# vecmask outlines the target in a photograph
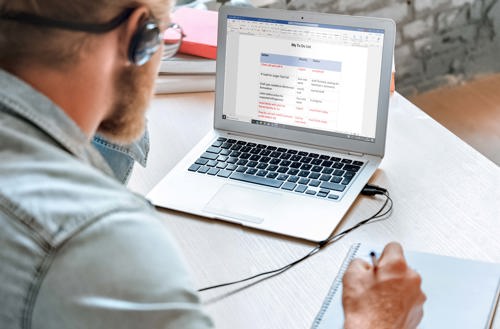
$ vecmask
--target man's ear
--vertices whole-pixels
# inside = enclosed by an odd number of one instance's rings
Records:
[[[129,18],[120,29],[118,53],[119,58],[125,62],[125,65],[133,65],[129,58],[129,54],[132,43],[133,38],[136,33],[141,25],[141,23],[148,19],[150,15],[149,9],[145,6],[138,6],[134,11]]]

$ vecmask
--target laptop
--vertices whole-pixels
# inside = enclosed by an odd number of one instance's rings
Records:
[[[213,130],[194,147],[154,188],[146,197],[156,206],[243,225],[249,227],[312,241],[321,241],[330,236],[377,168],[384,154],[395,32],[395,22],[385,19],[346,16],[320,13],[224,6],[219,13],[216,87]]]

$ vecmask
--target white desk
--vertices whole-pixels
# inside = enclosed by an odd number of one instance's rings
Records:
[[[397,93],[392,96],[385,159],[371,181],[389,190],[394,201],[394,213],[389,219],[364,226],[310,259],[281,275],[221,300],[215,298],[235,287],[201,294],[207,311],[213,318],[218,328],[270,328],[274,329],[309,328],[350,245],[359,241],[374,244],[384,244],[393,240],[400,241],[405,248],[486,261],[500,262],[500,168],[463,142]],[[197,287],[230,281],[282,266],[307,253],[314,246],[302,241],[170,211],[162,211],[167,226],[177,239],[192,270]],[[202,136],[208,132],[212,124],[214,97],[212,93],[161,96],[154,99],[149,116],[152,143],[148,169],[137,168],[129,185],[133,190],[146,194]],[[337,230],[349,227],[379,209],[380,201],[360,196]]]

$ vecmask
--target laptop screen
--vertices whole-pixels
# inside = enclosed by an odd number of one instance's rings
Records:
[[[375,142],[380,81],[384,36],[384,30],[280,20],[229,15],[227,21],[227,31],[224,86],[224,94],[222,119],[302,131],[311,131],[333,136],[370,142]]]

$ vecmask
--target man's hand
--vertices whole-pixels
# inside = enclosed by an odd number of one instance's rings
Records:
[[[362,328],[367,329],[415,329],[423,316],[423,304],[427,298],[420,288],[422,278],[414,271],[407,266],[401,245],[393,242],[386,246],[378,262],[376,269],[368,263],[360,259],[353,260],[347,270],[343,278],[343,294],[342,298],[345,318],[344,329]]]

